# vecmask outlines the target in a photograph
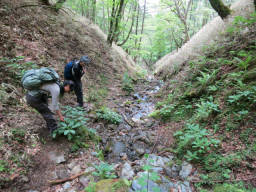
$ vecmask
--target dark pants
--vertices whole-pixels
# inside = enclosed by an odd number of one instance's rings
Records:
[[[54,117],[52,112],[48,107],[48,99],[47,95],[41,94],[43,95],[36,96],[32,96],[28,94],[27,93],[26,98],[28,105],[29,105],[38,111],[43,117],[46,122],[47,126],[47,127],[50,131],[51,132],[57,129],[57,123]]]
[[[74,89],[77,99],[77,101],[80,107],[84,106],[83,105],[83,95],[82,88],[82,84],[81,80],[67,79],[64,80],[72,80],[74,83]]]

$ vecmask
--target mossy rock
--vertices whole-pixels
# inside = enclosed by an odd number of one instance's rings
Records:
[[[127,192],[129,188],[129,187],[123,179],[104,179],[106,180],[102,180],[96,183],[96,192]]]

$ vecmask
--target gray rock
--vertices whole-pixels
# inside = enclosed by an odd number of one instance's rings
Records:
[[[63,184],[63,189],[66,190],[70,188],[71,188],[71,183],[69,182],[67,182]]]
[[[79,178],[79,182],[85,187],[88,186],[89,183],[91,179],[89,178],[91,177],[86,176],[82,176]]]
[[[27,192],[38,192],[40,191],[34,190],[30,190]]]
[[[176,188],[177,186],[177,185],[166,179],[164,176],[160,175],[160,180],[155,182],[151,180],[148,181],[148,192],[154,192],[156,187],[160,192],[169,192],[170,190],[170,188]],[[132,190],[136,192],[142,190],[147,190],[147,184],[143,185],[139,184],[138,178],[137,180],[132,181]],[[143,173],[137,174],[140,175],[145,174],[145,172]]]
[[[192,167],[193,169],[192,165],[186,162],[183,162],[181,170],[179,173],[180,177],[183,179],[187,178],[191,173],[192,171]]]
[[[161,167],[153,167],[151,168],[152,172],[156,172],[157,173],[163,172],[163,168]]]
[[[96,152],[91,152],[92,157],[93,156],[97,156],[99,154]]]
[[[66,161],[65,158],[64,153],[62,152],[51,151],[50,153],[49,151],[48,157],[49,155],[49,159],[57,164],[59,164]]]
[[[192,192],[192,190],[189,185],[189,182],[187,187],[187,182],[186,185],[183,183],[181,184],[180,185],[181,192]]]
[[[154,121],[150,119],[147,119],[144,124],[144,126],[149,127],[149,128],[153,126],[154,125]]]
[[[172,171],[170,167],[164,167],[164,169],[163,169],[165,174],[169,177],[173,178]]]
[[[59,179],[63,179],[69,177],[69,174],[67,170],[65,169],[59,169],[61,170],[56,170],[56,174]]]
[[[126,162],[123,166],[123,168],[121,172],[121,178],[124,178],[129,180],[133,178],[135,174],[130,164]]]
[[[164,167],[164,172],[168,177],[173,178],[177,178],[179,175],[179,170],[180,172],[179,166],[175,165],[173,165],[172,168],[171,168],[167,166]]]
[[[140,160],[140,165],[142,166],[146,164],[148,164],[155,167],[160,167],[164,168],[166,163],[167,163],[171,160],[165,157],[158,156],[154,154],[150,154],[148,159],[143,158],[141,162]]]
[[[67,166],[71,171],[75,166],[77,163],[76,161],[71,161]]]
[[[77,174],[81,172],[81,166],[80,165],[76,165],[71,171],[71,174]]]
[[[135,150],[140,156],[145,154],[145,149],[140,147],[136,147]]]

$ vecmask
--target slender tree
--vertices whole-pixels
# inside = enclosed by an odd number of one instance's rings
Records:
[[[231,10],[226,6],[224,4],[222,1],[223,0],[209,0],[211,5],[213,8],[219,15],[222,19],[226,18],[231,12]]]
[[[144,8],[143,13],[142,19],[141,30],[141,36],[139,40],[139,44],[138,51],[140,51],[141,44],[142,40],[142,36],[144,32],[144,25],[146,13],[146,0],[144,0],[144,6],[143,10]]]
[[[112,11],[110,21],[110,25],[108,34],[107,41],[111,46],[113,42],[114,41],[118,38],[117,35],[119,31],[119,27],[121,18],[122,16],[122,12],[124,8],[124,0],[113,0],[112,5]]]
[[[167,1],[163,1],[170,9],[180,20],[184,26],[185,44],[185,42],[189,41],[190,38],[189,33],[189,28],[187,20],[188,20],[188,14],[191,8],[192,2],[192,0],[187,1],[189,2],[182,0],[171,0],[173,1],[168,0]]]
[[[137,2],[134,2],[131,7],[133,9],[132,12],[132,17],[131,15],[132,22],[128,33],[126,37],[127,38],[123,38],[125,39],[120,43],[118,43],[118,46],[121,46],[125,44],[128,40],[130,36],[134,25],[135,19],[135,14],[137,11]],[[128,24],[128,21],[127,22]]]

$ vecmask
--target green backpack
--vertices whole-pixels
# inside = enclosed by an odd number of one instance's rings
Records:
[[[46,83],[54,82],[58,84],[60,83],[60,79],[58,74],[51,68],[42,68],[38,69],[33,69],[26,71],[22,78],[21,82],[23,87],[28,90],[36,90],[40,88],[41,86],[42,85]]]

